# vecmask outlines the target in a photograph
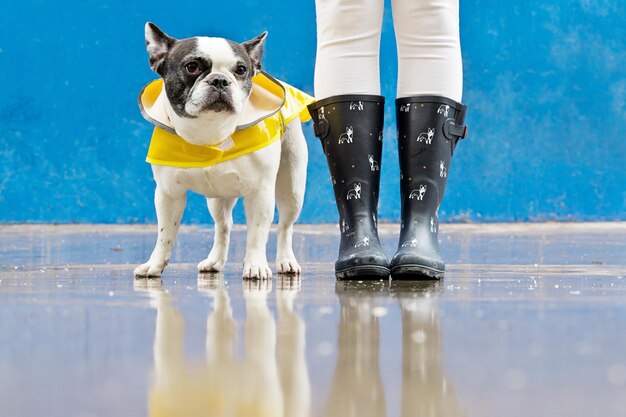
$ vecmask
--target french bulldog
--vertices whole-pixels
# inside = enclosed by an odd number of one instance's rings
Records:
[[[282,139],[253,152],[204,168],[181,168],[152,164],[153,177],[156,183],[155,204],[158,223],[158,234],[155,247],[148,261],[134,269],[135,277],[159,277],[168,263],[186,203],[186,193],[189,189],[206,197],[209,211],[215,222],[214,242],[207,258],[197,265],[200,272],[222,271],[226,263],[232,223],[232,210],[239,196],[243,197],[247,224],[247,241],[243,267],[243,278],[271,279],[272,273],[266,258],[266,245],[276,203],[279,214],[277,237],[276,269],[278,273],[300,274],[301,270],[292,250],[293,225],[301,211],[304,194],[308,153],[300,119],[296,118],[285,126]],[[145,25],[145,39],[151,69],[163,78],[165,111],[177,134],[192,145],[220,145],[236,131],[239,117],[249,98],[252,87],[252,79],[261,69],[261,62],[267,31],[251,40],[240,44],[223,38],[207,37],[194,37],[179,40],[169,36],[151,22]]]

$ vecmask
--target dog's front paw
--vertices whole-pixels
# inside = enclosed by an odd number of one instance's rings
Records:
[[[289,257],[284,257],[280,259],[277,258],[276,263],[276,269],[279,274],[292,274],[301,275],[301,267],[293,255]]]
[[[165,261],[161,262],[149,261],[137,267],[134,271],[134,276],[138,278],[149,277],[160,277],[164,269],[167,264]]]
[[[219,272],[223,271],[226,259],[222,258],[215,257],[210,254],[207,259],[203,260],[198,264],[198,268],[199,272]]]
[[[244,265],[243,276],[244,279],[269,279],[272,277],[272,273],[267,261],[244,261]]]

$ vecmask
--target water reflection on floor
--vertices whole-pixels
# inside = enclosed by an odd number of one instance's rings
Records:
[[[623,416],[626,404],[626,225],[576,225],[451,227],[442,231],[449,268],[444,282],[335,282],[332,272],[335,238],[333,228],[301,228],[293,241],[305,272],[301,278],[276,277],[271,281],[241,281],[239,261],[245,244],[243,232],[234,233],[231,261],[225,274],[197,274],[193,263],[205,255],[212,234],[200,229],[186,229],[178,241],[172,265],[160,280],[133,280],[133,265],[148,253],[153,236],[151,229],[127,227],[0,228],[0,416],[169,416],[375,417],[414,416]],[[392,251],[394,231],[384,229],[383,246]]]

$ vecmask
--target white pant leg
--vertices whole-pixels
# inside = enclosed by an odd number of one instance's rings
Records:
[[[397,96],[402,97],[424,94],[444,96],[460,102],[462,97],[463,77],[459,31],[459,0],[392,0],[392,7],[398,54],[398,73]]]
[[[317,49],[314,87],[317,100],[331,96],[343,94],[380,94],[379,55],[381,30],[384,7],[384,0],[316,0],[317,32]]]

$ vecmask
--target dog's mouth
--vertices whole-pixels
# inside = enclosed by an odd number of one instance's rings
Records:
[[[232,97],[230,93],[226,91],[210,91],[207,95],[205,99],[202,107],[202,111],[224,112],[234,112],[235,108]]]

